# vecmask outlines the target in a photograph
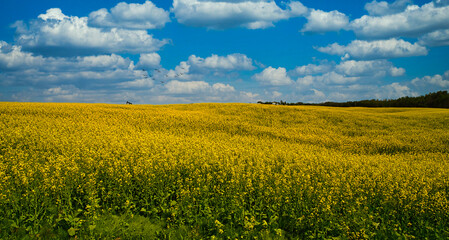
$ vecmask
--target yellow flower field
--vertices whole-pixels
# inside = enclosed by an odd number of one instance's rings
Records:
[[[275,106],[248,104],[197,104],[153,106],[145,105],[73,104],[49,103],[0,103],[0,239],[30,238],[35,239],[63,238],[92,239],[146,239],[150,238],[175,239],[300,239],[309,238],[378,239],[449,238],[449,110],[418,108],[336,108],[305,106]]]

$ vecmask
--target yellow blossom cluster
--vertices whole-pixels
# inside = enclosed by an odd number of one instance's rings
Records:
[[[0,237],[22,227],[31,233],[39,233],[44,225],[64,229],[72,236],[83,229],[95,230],[93,223],[106,214],[119,214],[129,213],[163,221],[165,228],[187,226],[192,231],[217,238],[257,237],[265,235],[294,238],[323,238],[340,237],[352,239],[369,238],[430,238],[449,237],[449,109],[401,108],[335,108],[308,106],[273,106],[249,104],[197,104],[153,106],[147,105],[72,104],[56,103],[0,103],[0,224]]]

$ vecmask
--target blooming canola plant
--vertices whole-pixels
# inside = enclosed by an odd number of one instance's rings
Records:
[[[127,219],[144,219],[159,224],[154,236],[163,238],[169,229],[188,229],[185,234],[189,239],[210,236],[219,238],[260,237],[274,236],[292,238],[314,237],[319,238],[342,237],[351,239],[376,238],[449,237],[449,110],[422,108],[335,108],[312,106],[273,106],[249,104],[198,104],[153,106],[145,105],[72,104],[58,103],[0,103],[0,238],[29,235],[38,238],[47,232],[61,236],[109,238],[127,235],[101,235],[100,227],[106,216],[127,216]]]

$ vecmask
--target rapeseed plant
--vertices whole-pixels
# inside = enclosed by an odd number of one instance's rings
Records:
[[[449,111],[445,109],[393,108],[335,108],[304,106],[272,106],[248,104],[201,104],[156,106],[134,105],[78,104],[0,103],[0,238],[109,238],[223,238],[328,238],[337,237],[350,239],[371,238],[449,238]]]

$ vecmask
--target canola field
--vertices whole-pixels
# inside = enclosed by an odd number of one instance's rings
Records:
[[[335,108],[308,106],[274,106],[250,104],[194,104],[153,106],[147,105],[71,104],[41,103],[0,103],[0,239],[307,239],[449,239],[449,110],[418,108]]]

